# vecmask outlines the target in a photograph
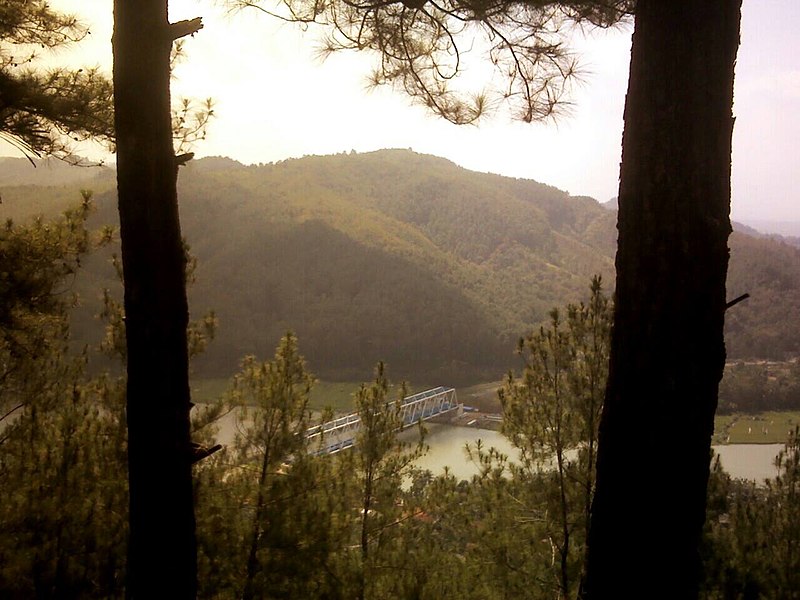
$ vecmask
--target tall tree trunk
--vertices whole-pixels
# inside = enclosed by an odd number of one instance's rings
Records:
[[[118,191],[124,277],[127,348],[127,405],[130,496],[129,598],[196,598],[196,546],[190,462],[188,360],[186,333],[188,314],[185,286],[185,258],[179,223],[176,185],[177,169],[172,143],[170,100],[170,54],[174,33],[167,19],[167,0],[114,0],[114,82]]]
[[[247,564],[245,582],[242,595],[242,600],[251,600],[256,597],[255,578],[260,567],[258,559],[258,548],[262,531],[262,524],[266,507],[266,481],[270,464],[270,440],[267,439],[258,485],[257,499],[252,523],[251,538]]]
[[[608,386],[600,430],[596,493],[594,497],[585,598],[696,598],[698,591],[699,565],[698,545],[704,518],[713,419],[725,357],[723,330],[728,253],[733,72],[739,42],[740,0],[638,0],[625,118],[619,200],[616,303]]]

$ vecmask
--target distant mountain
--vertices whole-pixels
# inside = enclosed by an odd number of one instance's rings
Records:
[[[55,159],[46,160],[0,157],[0,216],[3,220],[10,219],[22,219],[38,214],[52,214],[58,212],[80,200],[80,189],[91,189],[98,193],[115,188],[115,170],[110,167],[76,167]]]
[[[221,337],[209,350],[204,364],[228,365],[246,351],[267,354],[285,329],[295,329],[314,368],[326,374],[368,376],[376,359],[383,358],[402,376],[441,379],[494,377],[516,363],[513,354],[516,337],[545,318],[549,309],[563,298],[582,298],[593,272],[612,277],[613,221],[592,199],[574,198],[559,190],[537,183],[469,172],[443,159],[397,150],[369,154],[312,157],[242,170],[205,172],[205,160],[189,166],[181,177],[182,217],[192,248],[201,260],[193,297],[219,310]]]
[[[726,345],[730,357],[754,357],[780,359],[800,354],[800,262],[800,249],[788,243],[768,238],[757,238],[735,230],[731,237],[731,258],[728,275],[728,295],[731,299],[747,291],[751,297],[747,301],[732,308],[726,316]]]
[[[89,181],[114,174],[114,168],[106,166],[76,167],[58,159],[35,159],[0,157],[0,187],[32,185],[52,187]]]
[[[800,249],[800,223],[783,222],[785,223],[773,222],[771,226],[764,222],[759,226],[764,228],[761,230],[755,228],[757,227],[735,222],[733,224],[733,230],[740,231],[752,237],[771,239],[775,241],[788,244]],[[789,235],[781,232],[791,232],[796,230],[798,235]],[[766,231],[771,231],[771,233],[763,233]]]
[[[586,298],[591,275],[601,273],[609,293],[613,288],[613,260],[616,239],[615,214],[590,198],[578,197],[537,182],[471,172],[443,159],[398,149],[371,153],[302,158],[268,165],[244,166],[228,159],[201,159],[180,170],[181,217],[185,234],[199,262],[189,299],[195,315],[215,308],[220,322],[218,336],[195,367],[206,374],[229,374],[246,352],[269,357],[281,334],[290,329],[298,334],[302,350],[316,373],[327,378],[369,378],[374,361],[386,359],[393,377],[420,382],[467,382],[495,378],[519,362],[513,353],[517,338],[546,319],[549,308]],[[738,233],[733,235],[729,296],[749,291],[752,299],[730,310],[728,344],[731,357],[800,355],[800,319],[795,305],[800,293],[800,251],[787,245]],[[86,298],[95,298],[101,286],[118,286],[105,256],[91,258],[78,284]],[[98,192],[96,223],[113,221],[117,209],[112,188]],[[85,339],[93,338],[91,314],[98,311],[89,304],[76,314],[77,327]]]
[[[795,239],[800,238],[800,220],[782,221],[753,219],[749,219],[745,222],[754,229],[764,234],[769,235],[775,234],[781,236]]]
[[[618,210],[618,197],[614,197],[601,204],[602,207],[607,209],[610,210],[614,210],[614,211]]]

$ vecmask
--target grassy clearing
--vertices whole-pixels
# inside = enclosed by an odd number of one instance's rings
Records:
[[[728,443],[733,444],[782,443],[786,443],[790,431],[800,424],[800,412],[766,412],[753,415],[746,415],[742,414],[718,416],[715,420],[715,432],[714,439],[715,443]]]
[[[335,413],[345,413],[354,411],[354,396],[361,383],[353,382],[335,382],[317,381],[312,390],[310,401],[311,408],[315,410],[321,410],[325,408],[332,408]]]
[[[310,401],[311,409],[318,410],[327,407],[331,407],[337,412],[346,412],[352,410],[354,403],[353,395],[361,384],[353,382],[330,382],[318,381],[313,388]],[[232,378],[203,378],[201,379],[193,379],[191,383],[192,398],[195,403],[207,403],[218,399],[231,388]]]
[[[337,382],[317,381],[312,391],[310,403],[313,410],[321,410],[325,408],[332,408],[336,414],[351,412],[355,410],[355,396],[362,382]],[[407,394],[412,394],[429,389],[436,386],[419,385],[408,388]],[[399,387],[393,384],[390,388],[388,396],[390,400],[396,399]]]
[[[474,407],[482,412],[489,413],[500,413],[502,410],[498,396],[497,391],[503,385],[503,381],[492,381],[494,382],[483,383],[463,388],[457,389],[458,401],[466,405]]]
[[[202,379],[191,379],[190,384],[192,397],[192,401],[196,403],[208,403],[218,399],[230,388],[231,380],[228,378],[204,378]]]

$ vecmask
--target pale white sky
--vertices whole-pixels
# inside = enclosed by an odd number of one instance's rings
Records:
[[[224,155],[246,163],[268,162],[311,154],[329,154],[353,149],[362,152],[395,146],[445,157],[467,168],[535,180],[603,201],[617,195],[624,99],[627,83],[631,27],[575,35],[575,45],[587,73],[584,84],[574,91],[572,113],[555,124],[514,123],[502,112],[476,126],[456,126],[445,123],[391,89],[364,90],[375,55],[346,53],[321,61],[315,58],[317,28],[305,34],[296,26],[277,22],[252,11],[228,17],[212,0],[170,0],[172,21],[202,16],[206,27],[186,43],[187,58],[176,70],[172,96],[213,97],[217,118],[212,122],[208,138],[195,148],[197,156]],[[800,29],[800,1],[796,0],[744,0],[741,45],[736,71],[733,170],[733,218],[800,221]],[[91,38],[54,58],[61,63],[111,68],[112,0],[52,0],[52,6],[80,15],[91,28]],[[13,155],[13,149],[0,144],[0,154]]]

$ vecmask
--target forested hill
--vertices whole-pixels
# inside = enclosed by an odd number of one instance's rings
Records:
[[[591,274],[602,273],[608,291],[612,290],[615,214],[588,197],[576,197],[540,183],[467,171],[446,160],[402,150],[306,158],[250,167],[222,158],[196,160],[180,171],[181,216],[185,234],[199,262],[190,299],[194,316],[212,307],[221,321],[217,338],[195,367],[206,374],[229,374],[244,353],[269,356],[282,332],[294,330],[314,372],[326,377],[365,379],[378,358],[388,361],[393,377],[423,381],[463,382],[497,377],[518,362],[513,353],[517,337],[546,318],[550,307],[585,298]],[[777,356],[800,353],[800,320],[795,303],[800,287],[800,251],[781,243],[734,233],[729,296],[749,291],[753,298],[731,310],[728,346],[732,356]],[[63,186],[35,189],[6,183],[0,163],[0,184],[4,201],[13,212],[16,199],[59,192],[55,207],[63,202]],[[97,287],[111,282],[111,270],[100,257],[91,261],[79,284],[85,297],[97,296]],[[99,184],[97,223],[115,219],[115,201],[103,178],[86,177]],[[86,307],[76,321],[86,331],[92,309]]]
[[[564,299],[585,297],[592,273],[612,274],[613,219],[590,198],[573,198],[554,188],[532,182],[472,173],[442,159],[398,150],[366,154],[303,158],[261,167],[224,166],[219,160],[192,164],[181,176],[183,223],[200,264],[193,299],[218,309],[222,332],[205,359],[218,364],[223,357],[237,357],[245,352],[269,353],[282,331],[294,329],[313,368],[326,374],[330,370],[343,377],[367,377],[376,360],[385,359],[398,376],[436,381],[497,376],[518,363],[513,353],[517,337]]]

